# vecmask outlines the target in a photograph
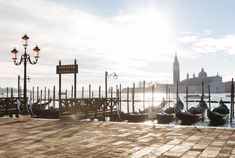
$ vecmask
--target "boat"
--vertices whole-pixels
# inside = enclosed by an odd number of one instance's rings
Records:
[[[162,124],[167,124],[175,120],[175,113],[176,109],[181,110],[183,110],[184,106],[182,101],[180,99],[175,106],[176,107],[169,107],[167,108],[163,111],[156,113],[156,115],[157,123]]]
[[[176,110],[176,115],[177,119],[179,119],[180,120],[182,125],[190,125],[197,122],[201,120],[204,120],[205,112],[207,108],[207,104],[206,103],[203,99],[203,97],[202,97],[199,103],[196,107],[191,107],[188,111],[184,111],[184,112],[177,109]]]
[[[39,102],[33,104],[32,109],[32,110],[31,114],[33,118],[42,118],[57,119],[59,118],[59,110],[58,108],[50,107],[49,108],[49,104],[50,104],[52,100],[50,99],[49,101],[41,104],[39,104]],[[46,106],[48,106],[48,109],[46,109]]]
[[[52,99],[49,99],[48,101],[40,104],[40,100],[37,100],[34,104],[33,102],[32,108],[38,108],[45,109],[52,101]]]
[[[210,121],[209,124],[212,125],[221,125],[225,124],[228,120],[229,116],[229,110],[227,106],[226,106],[222,100],[221,101],[220,99],[219,106],[215,108],[211,111],[209,108],[207,111],[207,116]]]
[[[127,120],[129,122],[143,122],[147,120],[148,118],[148,113],[130,113],[128,114],[123,114],[123,120]]]
[[[160,104],[161,105],[155,106],[150,106],[147,108],[146,108],[142,111],[139,110],[139,112],[131,113],[127,114],[123,114],[123,120],[128,120],[128,122],[141,122],[145,121],[149,119],[152,119],[150,115],[153,113],[155,114],[156,112],[160,112],[165,106],[166,103],[164,99],[163,100]]]
[[[59,117],[59,109],[51,107],[50,107],[47,109],[34,108],[32,109],[33,113],[32,117],[35,118],[43,118],[54,119],[58,119]]]
[[[160,112],[163,108],[164,110],[164,108],[166,104],[166,102],[164,98],[163,97],[162,103],[161,101],[160,105],[156,106],[150,106],[141,111],[140,109],[139,112],[140,113],[148,113],[149,111],[156,112]]]

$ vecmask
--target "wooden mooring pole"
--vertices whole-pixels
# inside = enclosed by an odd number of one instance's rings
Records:
[[[40,103],[42,103],[42,95],[43,91],[41,89],[40,94]]]
[[[203,100],[204,98],[204,82],[202,82],[202,96],[201,96]]]
[[[168,93],[169,105],[168,105],[170,108],[170,102],[171,104],[170,99],[171,99],[170,94],[170,88],[168,89]]]
[[[101,86],[99,86],[99,95],[98,93],[100,99],[101,97]]]
[[[53,106],[55,109],[55,86],[53,86]]]
[[[180,81],[177,81],[176,88],[176,105],[178,103],[179,99],[179,84],[178,86],[179,82]]]
[[[8,87],[6,88],[7,94],[8,95],[6,95],[8,99],[9,88]]]
[[[118,101],[117,110],[120,111],[121,111],[121,109],[119,105],[120,104],[119,95],[120,93],[119,92],[118,85],[116,85],[116,97]]]
[[[77,75],[78,69],[77,72],[75,70],[74,75],[74,97],[73,97],[75,101],[77,97]],[[75,68],[77,64],[77,60],[75,58],[74,63]],[[74,106],[75,106],[75,105],[74,104]]]
[[[186,87],[186,109],[188,112],[188,84]]]
[[[47,95],[46,90],[46,86],[44,89],[44,101],[46,101],[46,93]]]
[[[208,85],[208,90],[209,102],[209,108],[211,111],[211,101],[210,103],[211,99],[210,89],[210,85]]]
[[[74,93],[73,88],[73,84],[71,87],[71,98],[72,100],[74,98],[73,91]]]
[[[129,87],[127,87],[127,112],[129,115],[130,110],[129,112]]]
[[[57,74],[59,75],[59,86],[58,93],[59,97],[58,95],[59,105],[59,113],[62,114],[62,107],[61,94],[61,88],[62,90],[61,81],[61,73]],[[59,60],[59,67],[61,67],[61,60]]]
[[[37,86],[37,93],[36,96],[38,102],[39,99],[39,86]]]
[[[134,114],[135,110],[135,83],[133,83],[132,94],[132,111]]]
[[[167,98],[165,100],[167,104],[168,101],[168,85],[166,85],[166,94],[165,98]]]
[[[89,98],[91,98],[91,85],[89,83]]]
[[[120,93],[119,97],[119,101],[120,105],[119,103],[120,107],[119,105],[120,111],[122,108],[122,104],[121,106],[122,100],[122,87],[120,83],[119,88],[119,93]]]
[[[111,99],[110,106],[111,110],[110,108],[111,112],[111,116],[112,118],[113,106],[113,87],[111,87]],[[119,104],[120,106],[120,101]],[[120,96],[119,97],[120,99]],[[117,110],[118,110],[118,109],[117,108]]]
[[[145,109],[145,79],[143,82],[143,109]]]
[[[14,96],[13,92],[13,88],[11,88],[11,98],[15,97]]]
[[[152,106],[154,106],[154,83],[152,86]]]
[[[232,123],[233,113],[234,113],[233,109],[234,105],[234,86],[233,79],[232,77],[231,90],[231,100],[230,113],[230,123]]]
[[[47,96],[49,102],[50,98],[50,89],[48,89],[48,98]]]
[[[82,87],[82,98],[84,98],[84,87]]]

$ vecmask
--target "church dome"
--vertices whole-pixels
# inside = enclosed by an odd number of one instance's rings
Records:
[[[201,78],[207,78],[207,74],[202,67],[201,72],[199,72],[198,77]]]

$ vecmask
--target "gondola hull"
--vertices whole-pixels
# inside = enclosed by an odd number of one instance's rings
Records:
[[[209,124],[212,125],[221,125],[225,124],[228,120],[229,116],[229,112],[228,114],[221,114],[217,112],[214,112],[208,109],[207,114],[208,119],[210,120]]]
[[[156,115],[157,123],[162,124],[167,124],[175,120],[175,113],[170,114],[163,112],[159,112],[161,113],[156,113]]]
[[[180,120],[182,125],[190,125],[199,121],[204,120],[204,114],[205,114],[204,112],[200,114],[192,114],[188,112],[184,112],[178,111],[176,113],[177,120],[178,119]]]
[[[31,117],[38,118],[43,118],[54,119],[58,119],[59,117],[59,109],[53,108],[45,109],[37,108],[33,108],[32,110],[33,112],[33,116]]]
[[[147,120],[148,118],[148,113],[132,113],[128,114],[124,114],[123,116],[123,119],[128,121],[129,122],[143,122]]]

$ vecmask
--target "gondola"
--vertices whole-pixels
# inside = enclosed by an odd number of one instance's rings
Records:
[[[221,125],[225,124],[228,120],[229,116],[229,111],[228,107],[224,104],[222,100],[219,103],[220,105],[212,110],[212,112],[209,108],[207,111],[207,116],[210,121],[209,124],[212,125]]]
[[[176,109],[181,110],[183,110],[184,106],[181,100],[179,100],[175,106],[176,107],[169,107],[165,109],[165,110],[158,113],[156,113],[156,115],[157,123],[162,124],[167,124],[175,120],[175,113]]]
[[[32,108],[36,108],[45,109],[46,107],[47,106],[51,103],[52,99],[49,99],[47,102],[43,103],[40,104],[40,100],[36,101],[38,102],[33,103]]]
[[[149,110],[153,112],[159,112],[165,108],[166,102],[164,98],[163,97],[162,103],[161,101],[160,105],[156,106],[150,106],[141,111],[140,109],[139,112],[140,113],[148,113],[149,111]]]
[[[50,104],[52,100],[50,99],[49,101],[41,104],[39,104],[39,102],[35,104],[33,104],[32,109],[32,110],[31,114],[33,118],[42,118],[57,119],[59,118],[59,109],[53,107],[49,107],[49,103]],[[44,108],[47,106],[48,106],[48,109]]]
[[[123,114],[123,120],[127,120],[129,122],[143,122],[147,120],[148,118],[148,113],[132,113],[126,114],[127,113]]]
[[[128,120],[128,122],[141,122],[145,121],[149,119],[150,111],[152,114],[152,112],[156,113],[154,112],[159,112],[161,110],[165,107],[165,100],[164,100],[159,104],[161,105],[154,107],[156,106],[150,106],[142,111],[139,110],[139,112],[131,113],[127,114],[123,114],[122,116],[123,120]]]
[[[43,118],[54,119],[58,119],[59,117],[59,109],[51,107],[50,107],[47,109],[33,108],[33,113],[32,117],[35,118]]]
[[[200,102],[197,106],[198,107],[192,107],[187,111],[183,112],[179,110],[176,110],[176,115],[177,119],[179,119],[180,120],[182,125],[190,125],[204,119],[205,112],[207,108],[207,104],[206,103],[202,98]]]

